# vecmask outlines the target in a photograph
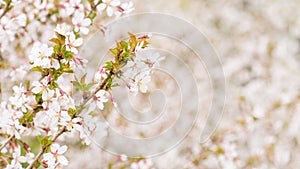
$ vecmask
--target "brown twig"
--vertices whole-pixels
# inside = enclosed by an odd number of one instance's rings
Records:
[[[109,72],[106,79],[97,87],[95,91],[80,104],[79,109],[77,113],[78,114],[80,114],[86,105],[94,96],[98,91],[102,90],[106,90],[108,84],[110,79],[114,76],[116,72],[115,73],[115,68],[112,68]],[[26,169],[32,169],[34,165],[39,159],[43,154],[47,148],[51,146],[51,144],[47,144],[47,145],[43,147],[31,163]],[[66,130],[67,132],[65,125],[64,127],[60,129],[56,135],[55,135],[51,141],[52,141],[52,143],[56,141],[58,137],[64,133]],[[119,52],[116,58],[119,58],[122,53],[123,52]],[[76,114],[71,117],[72,119],[76,117]]]
[[[99,90],[107,88],[106,87],[108,82],[112,75],[113,77],[114,73],[113,71],[110,71],[107,77],[99,87],[86,99],[85,100],[83,103],[81,103],[80,107],[85,107],[86,105],[93,97]],[[51,144],[48,145],[43,147],[26,169],[32,169],[34,165],[39,159],[43,154],[47,148],[51,146]],[[52,141],[55,142],[59,136],[63,134],[66,130],[66,129],[65,125],[63,128],[59,130],[57,134],[53,137]],[[81,112],[84,109],[80,109]],[[73,118],[76,116],[72,117]]]
[[[102,0],[98,0],[100,1],[96,4],[94,5],[90,5],[92,6],[91,9],[91,10],[87,16],[89,18],[96,9],[97,6],[101,3],[102,3]]]
[[[92,94],[86,99],[85,100],[81,105],[80,107],[85,107],[88,102],[92,99],[97,92],[106,88],[108,81],[111,77],[112,75],[113,77],[114,73],[113,71],[110,71],[107,77],[99,87],[97,88],[96,89],[93,93],[94,94]]]
[[[34,159],[29,165],[26,169],[32,169],[34,165],[44,153],[47,148],[50,147],[51,144],[48,145],[43,147],[40,151],[36,156]],[[65,125],[63,128],[59,130],[57,134],[56,134],[52,140],[54,142],[56,141],[59,136],[63,134],[66,130],[66,129]]]
[[[12,135],[1,145],[0,150],[1,151],[14,137],[14,135]]]
[[[7,3],[5,8],[3,12],[0,17],[0,20],[4,15],[5,17],[5,14],[10,10],[9,7],[10,9],[11,0],[9,0]]]

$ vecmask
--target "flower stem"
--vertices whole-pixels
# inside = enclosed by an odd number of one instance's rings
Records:
[[[114,74],[114,72],[112,71],[110,71],[107,77],[99,87],[97,88],[96,89],[93,93],[94,94],[91,94],[88,98],[84,100],[80,107],[82,107],[86,106],[86,105],[93,97],[99,90],[102,90],[106,88],[108,81]]]
[[[94,5],[91,4],[92,8],[91,6],[91,10],[87,16],[88,19],[92,14],[94,10],[95,11],[97,6],[101,3],[102,3],[102,0],[98,0],[100,1],[96,4]]]
[[[40,151],[36,156],[32,162],[31,163],[26,169],[32,169],[34,165],[38,160],[44,153],[47,148],[50,147],[51,144],[48,145],[43,147]],[[59,136],[63,134],[66,130],[66,127],[65,126],[59,130],[57,134],[56,134],[52,140],[54,143],[58,138]]]
[[[12,135],[1,145],[0,150],[1,151],[14,137],[14,135]]]
[[[83,103],[81,103],[80,107],[85,107],[88,102],[88,101],[92,99],[95,94],[100,90],[105,88],[107,85],[108,81],[114,74],[114,72],[112,71],[110,71],[107,77],[99,87],[86,99],[85,99]],[[32,169],[34,165],[44,153],[47,148],[51,146],[51,144],[47,144],[49,145],[43,147],[26,169]],[[66,131],[67,131],[65,126],[59,130],[57,134],[53,137],[52,141],[55,142],[58,138],[61,135]],[[80,109],[80,113],[83,109]],[[74,117],[71,118],[75,118],[75,115]]]
[[[5,15],[10,9],[11,0],[9,0],[7,3],[5,8],[3,12],[0,17],[0,20],[4,15],[5,17]]]

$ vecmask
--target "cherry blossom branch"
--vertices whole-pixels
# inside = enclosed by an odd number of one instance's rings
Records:
[[[107,77],[99,87],[97,88],[96,89],[93,93],[94,94],[92,94],[86,99],[84,101],[81,105],[81,107],[87,106],[86,105],[93,97],[98,91],[105,89],[105,88],[107,85],[108,81],[114,74],[114,72],[112,71],[110,71]]]
[[[145,40],[149,37],[147,35],[146,38],[141,38],[137,39],[134,35],[130,34],[130,39],[128,43],[124,41],[118,42],[116,48],[110,50],[114,55],[115,53],[115,58],[114,62],[108,62],[106,63],[109,71],[107,74],[107,76],[104,80],[95,90],[91,95],[84,99],[84,100],[80,105],[76,113],[72,115],[71,119],[73,119],[84,110],[84,108],[89,101],[101,90],[108,90],[111,88],[110,84],[113,79],[113,77],[120,68],[124,67],[124,62],[126,66],[126,64],[129,59],[133,59],[131,58],[135,56],[128,57],[130,52],[130,54],[135,53],[137,46],[141,48],[147,47],[146,46],[148,42]],[[34,165],[44,153],[58,138],[61,135],[65,132],[67,127],[65,126],[58,131],[50,141],[50,143],[43,145],[42,149],[40,151],[36,156],[34,159],[27,168],[28,169],[32,169]],[[128,50],[128,46],[132,46],[130,50]],[[128,52],[126,53],[124,55],[124,52]]]
[[[9,163],[5,157],[4,156],[0,156],[1,160],[6,164],[10,164]]]
[[[85,107],[88,102],[88,101],[92,99],[95,94],[100,90],[105,88],[107,84],[109,79],[114,75],[114,72],[112,71],[110,71],[107,77],[99,87],[82,103],[81,103],[80,107]],[[30,164],[26,169],[32,169],[34,165],[44,153],[47,148],[51,146],[51,144],[47,144],[49,145],[43,147]],[[60,135],[61,135],[66,131],[66,126],[65,126],[59,130],[57,134],[53,137],[52,142],[52,143],[56,141]],[[80,109],[79,112],[80,113],[83,109]],[[72,119],[76,117],[74,116],[73,116]]]
[[[0,20],[4,15],[5,17],[5,14],[10,10],[9,7],[10,9],[11,0],[9,0],[7,3],[7,4],[1,16],[0,15]]]
[[[95,11],[98,5],[102,3],[102,0],[98,0],[100,1],[94,5],[91,4],[92,6],[90,11],[88,15],[87,16],[89,19],[90,17],[93,13],[93,11]]]
[[[14,135],[12,135],[1,145],[0,150],[1,151],[14,137]]]
[[[25,169],[32,169],[35,163],[43,154],[47,147],[43,147],[41,150],[33,160],[32,163],[30,163],[28,167]]]
[[[34,165],[44,153],[47,148],[51,146],[51,144],[47,144],[49,145],[43,147],[33,160],[30,164],[26,169],[32,169]],[[54,143],[58,138],[59,136],[63,134],[66,130],[66,129],[65,125],[64,127],[60,129],[58,133],[56,134],[52,140]]]

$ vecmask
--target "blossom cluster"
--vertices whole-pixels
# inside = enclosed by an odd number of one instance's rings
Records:
[[[84,75],[80,80],[76,78],[69,82],[63,77],[73,75],[77,68],[84,69],[87,61],[79,55],[80,48],[83,44],[85,36],[90,33],[90,29],[96,16],[106,11],[107,16],[121,16],[134,10],[132,2],[121,2],[116,0],[90,1],[71,0],[65,1],[37,1],[33,0],[25,2],[10,0],[0,1],[1,8],[0,13],[0,36],[3,40],[0,44],[1,67],[6,75],[2,77],[8,79],[6,88],[12,87],[13,91],[7,99],[1,100],[0,109],[0,126],[1,142],[0,153],[1,157],[0,168],[37,168],[41,166],[48,168],[59,168],[68,165],[69,161],[64,155],[68,148],[67,145],[60,145],[59,139],[79,135],[80,141],[86,144],[92,143],[88,135],[105,131],[94,115],[96,106],[102,111],[109,98],[113,101],[111,91],[114,86],[113,81],[115,77],[119,78],[123,76],[121,72],[127,63],[133,64],[135,60],[142,63],[142,56],[137,56],[138,52],[147,46],[148,35],[137,37],[131,34],[128,42],[124,41],[117,43],[117,47],[111,50],[115,56],[114,60],[106,64],[95,77],[95,82],[86,84]],[[66,86],[71,86],[83,93],[83,99],[77,104],[74,100],[72,93]],[[140,76],[135,85],[142,85],[141,91],[146,93],[146,85],[140,83],[144,77]],[[155,60],[146,60],[149,69],[155,64]],[[39,149],[34,146],[34,139],[39,142]],[[150,71],[143,76],[150,80]],[[134,80],[136,78],[127,76],[128,79]],[[121,50],[126,52],[118,52]]]
[[[207,117],[200,118],[195,127],[199,130],[189,135],[179,146],[164,154],[152,159],[156,168],[183,168],[187,169],[228,168],[248,168],[265,169],[288,168],[299,168],[299,119],[299,77],[299,39],[300,35],[299,2],[294,0],[278,1],[267,0],[263,1],[256,0],[211,1],[195,1],[184,2],[180,0],[168,1],[154,1],[145,7],[145,1],[136,1],[135,8],[147,11],[171,11],[175,15],[186,19],[193,23],[207,37],[214,47],[220,58],[226,79],[226,104],[223,117],[214,135],[207,139],[205,143],[198,143],[199,134]],[[200,89],[206,80],[205,74],[201,74],[199,63],[189,57],[183,58],[192,62],[192,70],[197,70]],[[193,55],[185,52],[172,43],[163,42],[158,45],[171,51],[179,51],[188,56]],[[207,96],[208,90],[203,90],[201,96]],[[89,149],[84,155],[88,156],[93,150]],[[74,157],[79,161],[82,154]],[[109,160],[104,159],[98,166]],[[103,153],[94,158],[98,159]],[[132,132],[139,133],[138,129]],[[206,109],[201,107],[204,113]],[[160,128],[152,128],[156,131]],[[112,160],[112,164],[118,163]],[[122,167],[112,167],[117,169]],[[186,32],[187,36],[191,34]]]
[[[4,62],[3,66],[13,68],[13,72],[20,67],[21,70],[28,71],[28,68],[20,66],[28,61],[26,56],[29,55],[31,47],[37,42],[46,43],[51,37],[53,28],[58,24],[66,23],[63,29],[68,29],[64,31],[74,30],[74,34],[86,35],[89,33],[92,22],[98,14],[99,18],[104,10],[109,12],[109,16],[121,16],[130,12],[133,10],[133,6],[132,2],[121,2],[117,0],[111,1],[112,0],[102,1],[97,0],[93,1],[69,0],[58,1],[52,0],[48,1],[30,0],[25,2],[18,0],[6,0],[1,2],[0,13],[1,18],[0,23],[0,37],[2,40],[0,43],[1,57]],[[18,79],[23,79],[25,75],[21,75]],[[17,73],[10,75],[14,77]],[[70,41],[73,35],[70,35]]]

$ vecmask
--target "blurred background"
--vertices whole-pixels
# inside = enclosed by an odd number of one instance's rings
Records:
[[[103,150],[93,143],[89,146],[83,146],[78,139],[67,138],[67,144],[69,148],[66,155],[70,163],[66,168],[109,169],[137,169],[139,164],[146,168],[169,169],[271,169],[300,168],[300,77],[300,17],[300,0],[167,0],[163,1],[155,0],[133,0],[135,10],[131,14],[150,12],[158,12],[178,17],[194,25],[207,39],[219,57],[224,72],[226,87],[226,98],[223,115],[214,133],[204,142],[199,142],[199,137],[209,114],[210,107],[214,106],[211,100],[213,91],[205,65],[191,50],[174,40],[166,37],[155,35],[151,38],[151,47],[160,50],[160,54],[167,58],[160,63],[162,69],[167,66],[172,73],[181,75],[182,64],[177,64],[183,61],[193,74],[196,83],[199,96],[199,113],[194,126],[182,142],[169,151],[146,160],[141,155],[140,159],[128,159],[124,156],[116,156]],[[170,128],[178,118],[179,114],[175,112],[181,107],[180,89],[185,88],[189,89],[188,84],[178,85],[171,75],[156,71],[149,86],[149,92],[145,94],[140,94],[136,97],[129,96],[129,101],[135,110],[144,112],[153,106],[163,103],[167,105],[164,110],[164,114],[154,114],[160,120],[153,124],[139,127],[127,121],[114,110],[111,105],[107,105],[107,110],[102,112],[99,124],[103,131],[99,137],[109,137],[110,131],[102,124],[105,119],[112,129],[124,135],[136,138],[144,138],[156,136]],[[32,50],[26,45],[32,42],[21,35],[22,42],[10,42],[18,47],[2,50],[0,61],[4,60],[11,64],[9,70],[1,70],[0,80],[3,82],[1,90],[5,89],[10,91],[1,91],[1,97],[5,100],[11,92],[9,81],[24,80],[15,78],[26,76],[26,71],[19,71],[14,69],[29,61],[26,55]],[[55,22],[38,28],[34,22],[28,27],[28,33],[43,42],[47,42],[52,37],[55,26]],[[110,23],[113,19],[104,16],[100,16],[90,30],[92,35],[105,25]],[[95,60],[89,60],[89,70],[91,74],[95,72],[101,62],[93,56]],[[145,118],[143,115],[129,114],[136,118]],[[120,147],[132,148],[125,144],[120,144]],[[128,95],[120,96],[119,100],[125,99]],[[173,135],[178,134],[179,130],[174,130]],[[177,58],[170,64],[170,58]],[[193,117],[193,112],[186,118]]]
[[[199,131],[203,125],[206,115],[200,116],[194,129],[183,142],[170,151],[162,155],[152,158],[154,168],[162,169],[169,168],[175,169],[182,168],[208,169],[223,168],[229,169],[240,168],[274,169],[285,168],[300,168],[300,161],[300,137],[299,133],[300,125],[299,101],[300,97],[299,89],[300,85],[299,73],[300,22],[300,12],[299,8],[300,2],[296,0],[263,0],[212,0],[208,1],[198,0],[175,0],[169,1],[147,0],[134,0],[135,8],[133,13],[154,12],[161,12],[181,18],[194,25],[202,32],[211,43],[218,55],[222,64],[226,80],[226,102],[222,119],[213,136],[204,143],[198,143]],[[77,168],[81,166],[87,168],[106,168],[109,162],[114,162],[115,157],[92,146],[87,148],[77,150],[72,148],[69,153],[69,157],[77,159],[71,161],[69,168]],[[207,73],[199,73],[198,82],[202,92],[203,102],[201,111],[208,110],[211,90],[206,85]],[[182,52],[182,56],[190,56],[186,52],[172,47],[172,42],[166,43],[168,40],[161,39],[155,42],[160,48],[170,50],[176,53]],[[198,64],[194,64],[196,68],[203,69]],[[183,59],[190,60],[194,57],[187,57]],[[151,130],[160,131],[156,127]],[[89,159],[93,159],[91,163]]]

